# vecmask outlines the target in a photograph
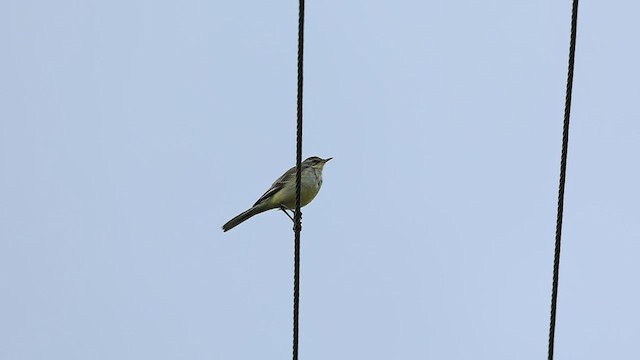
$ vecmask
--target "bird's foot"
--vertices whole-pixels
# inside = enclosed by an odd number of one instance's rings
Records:
[[[282,210],[291,220],[294,224],[293,230],[296,231],[295,220],[293,216],[289,214],[287,210],[291,211],[293,214],[294,215],[295,215],[295,211],[289,208],[283,204],[280,204],[280,210]]]

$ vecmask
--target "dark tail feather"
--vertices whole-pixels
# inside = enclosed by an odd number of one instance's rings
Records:
[[[225,232],[235,227],[253,216],[263,212],[270,209],[255,206],[238,215],[230,220],[222,226],[223,231]]]

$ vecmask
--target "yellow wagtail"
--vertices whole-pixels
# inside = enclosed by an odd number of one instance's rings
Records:
[[[279,178],[274,182],[270,189],[265,192],[256,202],[251,208],[243,212],[230,220],[222,226],[223,231],[227,231],[231,229],[255,215],[271,209],[282,209],[286,214],[286,209],[290,210],[295,208],[296,186],[296,166],[287,171]],[[322,159],[314,156],[308,158],[302,162],[301,179],[301,207],[310,203],[318,193],[322,184],[322,172],[324,165],[333,158]]]

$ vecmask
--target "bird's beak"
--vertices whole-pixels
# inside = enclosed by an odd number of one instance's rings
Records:
[[[325,158],[324,163],[326,163],[333,158],[331,157],[326,159]]]

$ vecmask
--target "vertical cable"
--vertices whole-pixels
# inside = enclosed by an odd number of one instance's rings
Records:
[[[571,32],[567,79],[565,103],[564,120],[561,161],[560,175],[558,197],[555,249],[551,306],[549,336],[548,359],[553,360],[557,301],[559,273],[562,228],[565,184],[567,157],[572,92],[574,68],[578,9],[578,0],[573,0],[571,27]]]
[[[297,136],[296,159],[296,199],[294,219],[295,245],[294,243],[294,298],[293,321],[293,360],[298,360],[299,308],[299,288],[300,282],[299,278],[300,268],[300,244],[301,222],[301,179],[302,147],[302,128],[303,106],[303,56],[304,34],[304,0],[299,0],[298,47],[298,61],[297,65],[298,69],[297,80]]]

